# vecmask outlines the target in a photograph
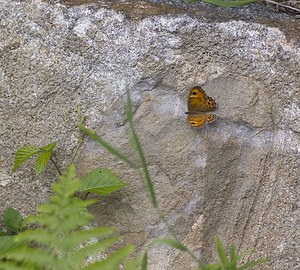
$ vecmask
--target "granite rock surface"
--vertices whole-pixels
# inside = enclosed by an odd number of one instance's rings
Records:
[[[68,0],[64,2],[22,1],[2,0],[0,14],[0,70],[1,164],[0,170],[1,214],[7,206],[16,207],[25,215],[35,212],[36,206],[49,198],[51,183],[57,180],[55,168],[50,164],[46,171],[36,178],[32,164],[28,163],[12,176],[11,172],[15,151],[24,144],[45,145],[55,140],[58,142],[55,158],[63,169],[67,165],[76,146],[78,137],[76,109],[79,104],[87,116],[87,124],[134,160],[138,157],[131,147],[129,131],[124,114],[124,98],[126,90],[130,89],[134,106],[136,127],[143,146],[162,212],[180,239],[206,262],[216,261],[213,239],[216,234],[220,235],[225,244],[234,243],[238,251],[255,250],[251,258],[270,257],[270,263],[256,268],[270,270],[299,269],[300,227],[300,178],[300,22],[257,5],[253,5],[239,9],[225,9],[202,4],[187,6],[178,1],[166,2]],[[80,150],[76,163],[79,176],[98,166],[110,168],[126,182],[126,188],[99,201],[92,209],[97,225],[114,225],[120,228],[127,242],[135,243],[139,249],[156,237],[167,237],[168,233],[152,207],[139,172],[113,157],[96,144],[87,140]],[[195,85],[201,85],[207,94],[215,99],[218,105],[216,121],[202,128],[192,128],[187,122],[185,113],[188,91]],[[150,269],[188,270],[197,268],[190,257],[164,246],[157,246],[149,252]]]

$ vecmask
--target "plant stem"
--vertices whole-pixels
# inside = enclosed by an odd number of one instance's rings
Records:
[[[294,10],[292,11],[300,12],[300,9],[293,7],[292,7],[288,5],[282,4],[282,3],[270,0],[264,0],[266,3],[270,3],[278,6],[283,7],[287,9]]]
[[[80,133],[78,141],[77,146],[71,160],[70,164],[72,164],[74,161],[78,153],[79,149],[82,144],[83,143],[85,134],[84,133],[80,131]]]
[[[50,159],[56,168],[60,176],[62,175],[62,173],[55,161],[53,159],[51,155]]]

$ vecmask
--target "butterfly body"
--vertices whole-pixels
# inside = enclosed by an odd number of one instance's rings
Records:
[[[207,124],[212,122],[217,118],[216,115],[212,114],[205,114],[205,112],[209,112],[214,110],[218,107],[214,99],[208,96],[203,89],[199,86],[194,86],[190,91],[188,98],[187,106],[189,111],[185,114],[188,114],[188,121],[192,126],[197,127],[201,127]]]

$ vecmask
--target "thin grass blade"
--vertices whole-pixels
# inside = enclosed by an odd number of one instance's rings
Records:
[[[223,265],[223,266],[227,266],[228,264],[228,259],[226,253],[226,252],[222,243],[221,238],[220,240],[219,236],[216,236],[215,240],[216,244],[216,246],[219,257],[220,260]]]
[[[98,143],[109,152],[113,155],[122,160],[128,164],[132,167],[136,167],[136,165],[123,154],[117,149],[104,140],[101,136],[97,135],[95,131],[92,129],[88,129],[83,125],[80,123],[79,122],[78,126],[81,131],[82,131],[92,139],[92,140],[97,142]]]
[[[152,182],[148,169],[146,161],[140,142],[133,123],[133,116],[132,103],[129,91],[128,89],[127,94],[127,101],[126,112],[133,143],[135,147],[139,157],[144,175],[146,186],[150,194],[152,204],[156,209],[158,206],[156,196]]]
[[[260,259],[253,261],[251,261],[237,268],[237,270],[241,270],[250,269],[255,266],[259,264],[268,262],[268,259],[264,258],[265,259]]]
[[[142,259],[142,261],[141,270],[147,270],[148,260],[148,254],[146,251]]]
[[[165,244],[169,246],[180,250],[186,252],[188,250],[186,246],[185,246],[180,242],[173,239],[161,238],[157,239],[156,239],[151,242],[151,244]]]

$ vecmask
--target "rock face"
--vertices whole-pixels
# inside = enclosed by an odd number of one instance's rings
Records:
[[[66,1],[65,4],[36,1],[5,1],[1,2],[0,21],[1,154],[0,197],[1,213],[8,206],[16,207],[26,215],[35,211],[37,204],[47,200],[51,182],[56,181],[57,175],[52,164],[40,177],[35,177],[30,163],[11,177],[13,155],[20,146],[26,144],[45,145],[55,140],[59,141],[54,157],[60,161],[61,167],[66,166],[76,146],[78,132],[76,128],[76,106],[81,105],[82,111],[89,116],[86,123],[133,159],[137,157],[131,147],[128,128],[123,113],[125,91],[130,88],[134,104],[136,127],[142,143],[162,211],[180,239],[205,261],[216,261],[213,239],[216,234],[220,235],[225,244],[234,243],[239,251],[254,250],[253,258],[269,257],[271,262],[256,269],[299,269],[300,227],[299,193],[300,155],[300,22],[255,5],[240,9],[224,9],[201,4],[191,6],[158,4],[141,2],[93,1]],[[97,224],[118,226],[128,242],[135,243],[140,249],[153,238],[167,236],[166,229],[158,219],[147,195],[139,172],[126,166],[92,142],[86,141],[75,163],[80,175],[100,165],[110,168],[127,183],[125,189],[101,200],[93,208]],[[218,105],[216,121],[202,128],[191,128],[186,121],[186,102],[189,89],[195,85],[201,85],[209,96],[213,97]],[[170,269],[179,270],[196,269],[192,258],[164,246],[157,246],[150,251],[150,269]]]

